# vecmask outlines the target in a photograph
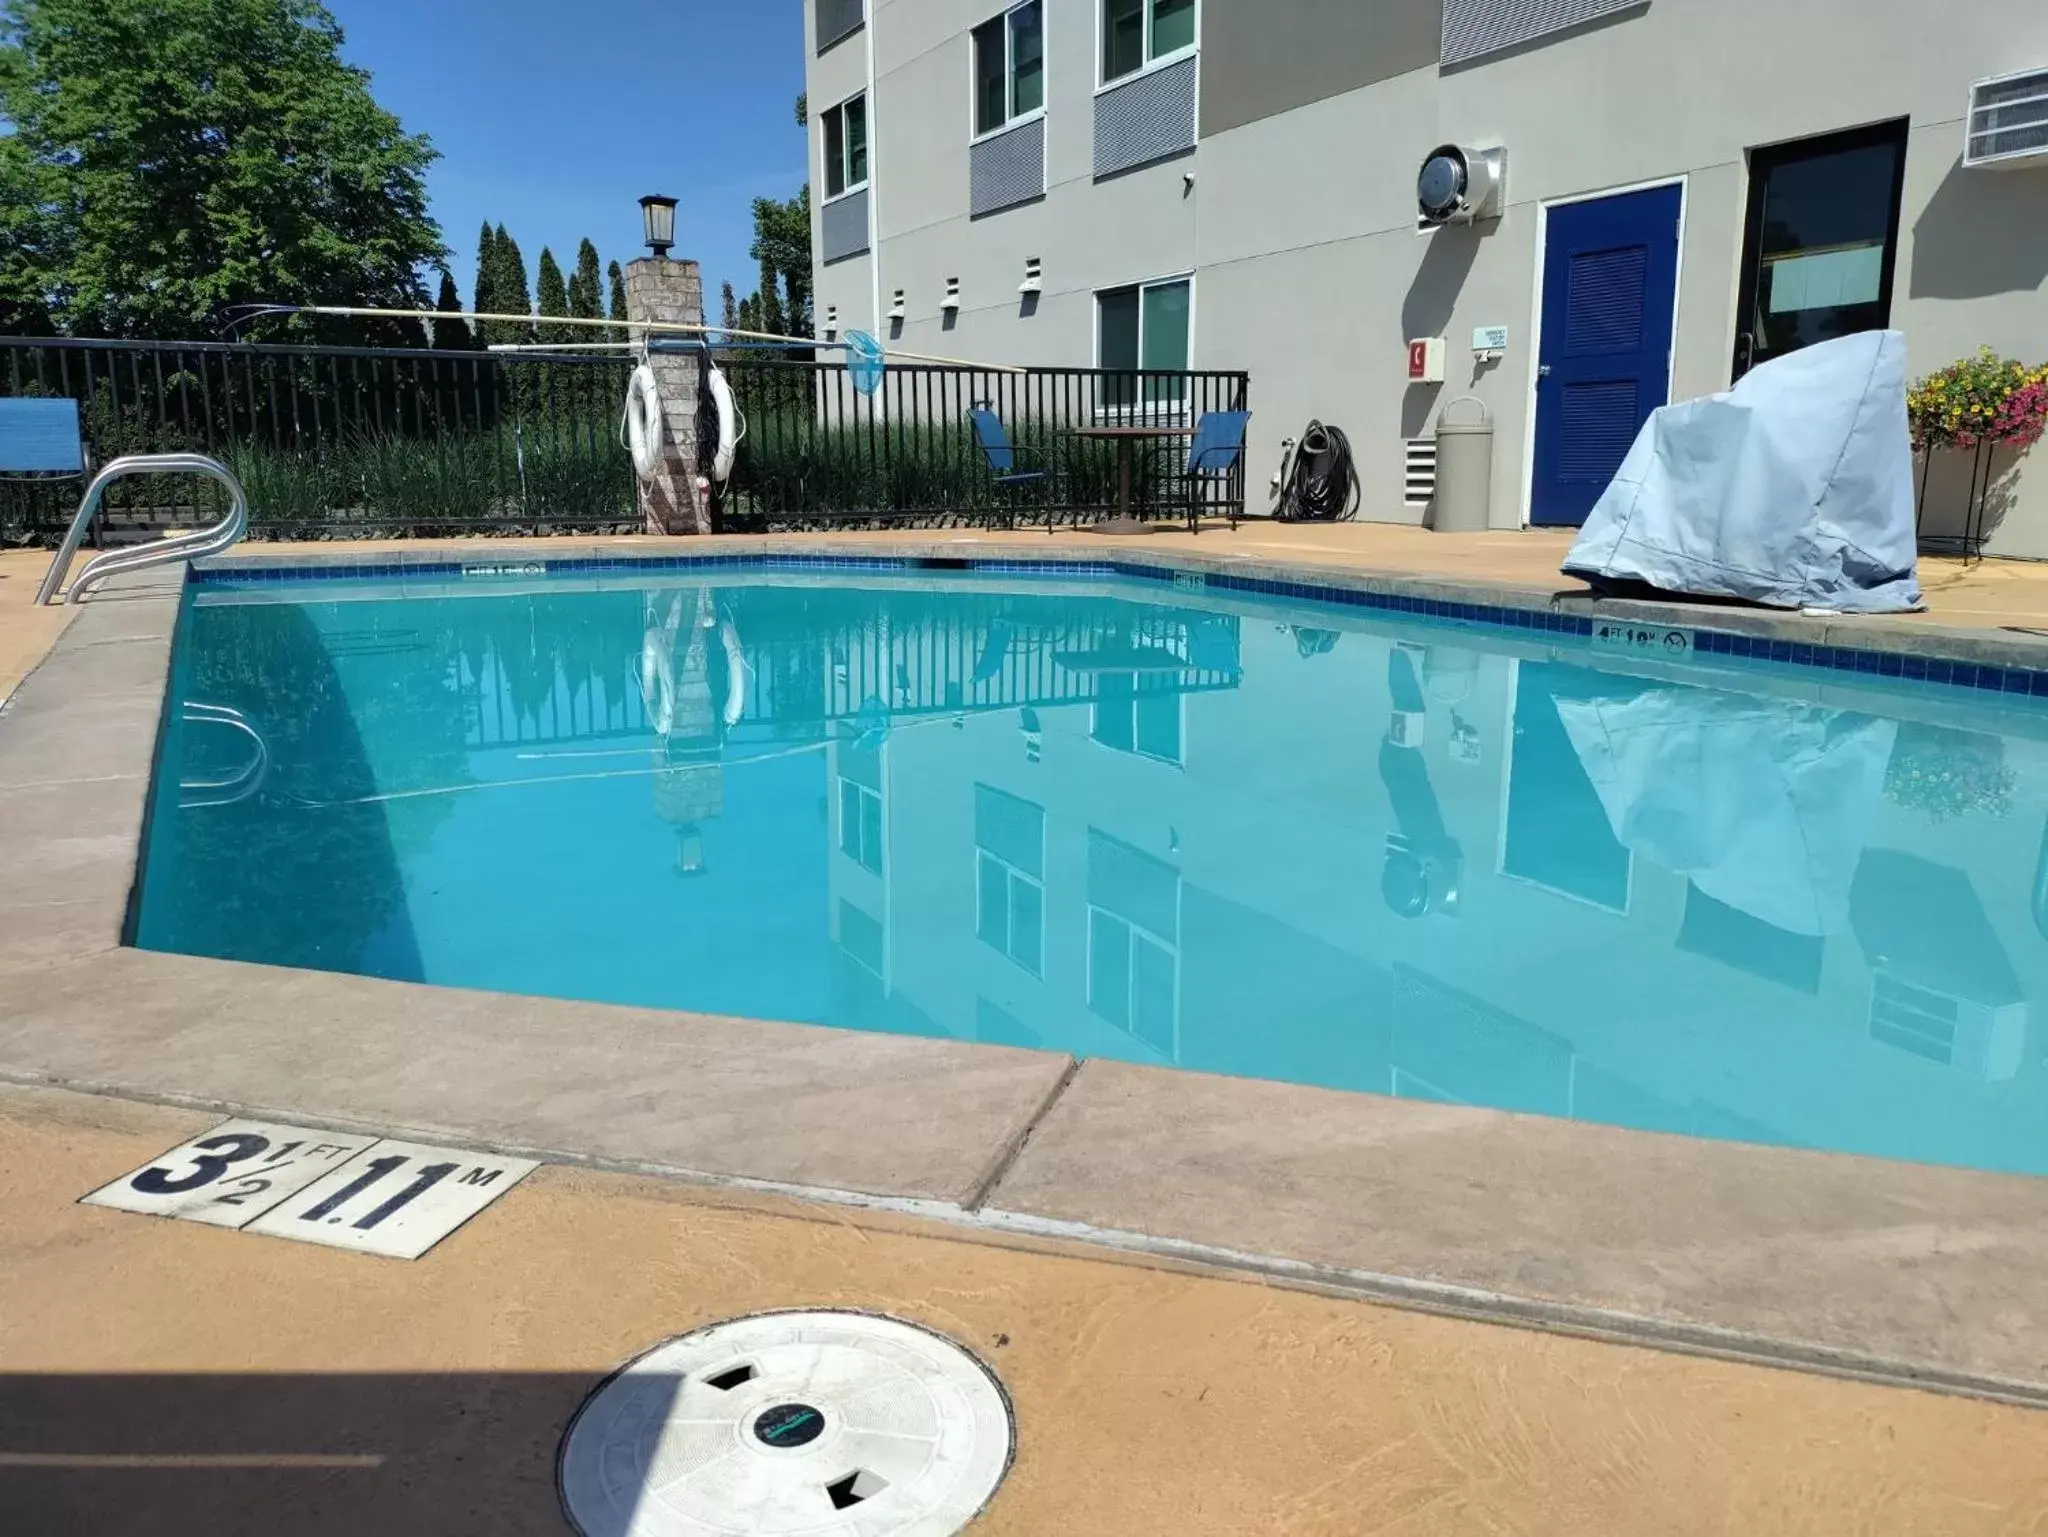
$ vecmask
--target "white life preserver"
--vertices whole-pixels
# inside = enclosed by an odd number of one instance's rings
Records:
[[[738,445],[745,435],[745,423],[739,412],[731,386],[725,375],[714,363],[709,369],[709,387],[718,418],[718,444],[713,463],[713,478],[721,484],[728,480],[733,466]]]
[[[642,363],[634,369],[630,378],[622,424],[623,441],[630,453],[638,478],[644,482],[652,480],[661,462],[663,425],[663,411],[656,378],[649,364]]]

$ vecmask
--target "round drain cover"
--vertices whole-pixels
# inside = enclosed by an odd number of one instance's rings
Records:
[[[583,1537],[944,1537],[963,1528],[987,1502],[1007,1472],[1013,1444],[1008,1402],[993,1376],[968,1351],[922,1328],[873,1315],[820,1311],[758,1315],[711,1326],[668,1342],[638,1359],[592,1395],[570,1426],[560,1461],[563,1506]]]

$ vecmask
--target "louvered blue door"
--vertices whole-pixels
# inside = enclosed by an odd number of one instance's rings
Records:
[[[1548,214],[1531,522],[1546,526],[1580,526],[1613,477],[1645,419],[1668,398],[1682,190],[1676,185],[1555,207]]]

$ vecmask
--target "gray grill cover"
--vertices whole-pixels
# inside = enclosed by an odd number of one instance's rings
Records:
[[[1756,368],[1727,393],[1661,408],[1649,419],[1564,561],[1563,571],[1595,583],[1635,582],[1673,593],[1741,599],[1779,608],[1820,608],[1859,613],[1908,611],[1922,607],[1917,578],[1914,486],[1906,412],[1906,346],[1898,332],[1871,332],[1817,345]]]

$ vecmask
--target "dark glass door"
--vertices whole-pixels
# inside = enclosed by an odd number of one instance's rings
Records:
[[[1874,127],[1753,150],[1750,155],[1750,188],[1733,374],[1738,380],[1748,369],[1812,344],[1889,325],[1897,249],[1908,123],[1904,119]]]

